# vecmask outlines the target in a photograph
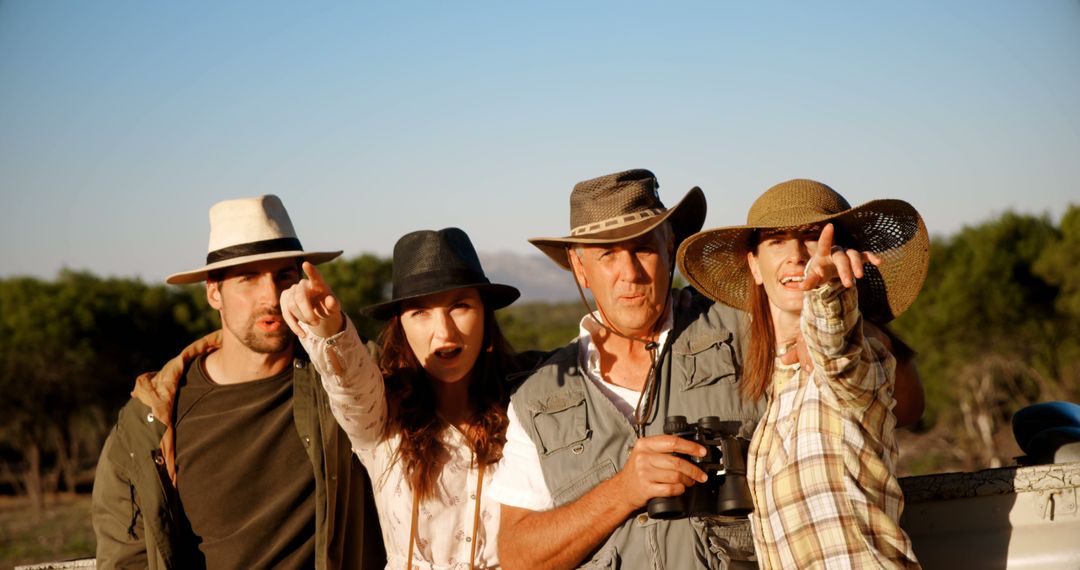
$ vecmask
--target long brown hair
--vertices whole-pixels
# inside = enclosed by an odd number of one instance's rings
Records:
[[[433,381],[427,376],[408,343],[398,314],[387,322],[380,337],[382,349],[379,365],[386,384],[390,416],[387,434],[400,431],[401,443],[393,460],[401,462],[408,485],[421,501],[435,495],[435,483],[450,454],[439,440],[439,435],[447,426],[436,414],[437,404]],[[484,303],[484,349],[474,363],[468,393],[472,410],[466,437],[478,463],[489,465],[501,459],[508,420],[506,409],[509,395],[506,376],[514,371],[514,351],[503,335],[492,310]]]
[[[749,345],[745,360],[743,376],[740,389],[744,398],[751,401],[756,401],[764,396],[772,376],[776,357],[775,334],[768,297],[763,286],[755,283],[752,274],[747,274],[749,279],[746,311],[749,315]]]

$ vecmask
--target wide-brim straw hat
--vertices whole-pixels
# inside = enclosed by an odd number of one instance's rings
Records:
[[[210,208],[210,236],[206,263],[203,267],[170,275],[165,281],[170,284],[188,284],[206,280],[210,272],[244,264],[267,260],[296,257],[318,264],[328,261],[340,255],[343,251],[305,252],[281,201],[276,195],[264,195],[256,197],[228,200],[216,203]]]
[[[487,308],[497,309],[510,305],[520,296],[519,290],[509,285],[491,283],[485,274],[475,250],[467,234],[460,229],[451,227],[436,231],[422,230],[409,233],[400,238],[395,245],[393,256],[392,296],[390,300],[364,307],[360,313],[381,320],[386,320],[398,313],[403,302],[433,294],[467,288],[477,288]]]
[[[646,169],[634,169],[583,181],[575,185],[570,198],[570,236],[532,238],[528,240],[564,269],[571,269],[567,253],[567,247],[577,244],[611,244],[635,238],[649,232],[666,220],[671,220],[676,246],[684,239],[702,228],[706,213],[706,200],[700,188],[694,187],[672,209],[665,208],[658,195],[658,183],[654,174]]]
[[[791,228],[819,224],[832,223],[839,228],[838,235],[845,234],[854,242],[848,245],[862,251],[874,252],[884,259],[880,266],[864,265],[865,276],[857,281],[860,308],[866,318],[879,323],[888,322],[905,311],[917,296],[927,275],[929,260],[929,236],[921,216],[909,203],[894,199],[873,200],[854,208],[829,186],[812,180],[796,179],[773,186],[755,201],[748,214],[746,225],[705,230],[685,240],[677,253],[678,269],[691,285],[712,299],[745,310],[751,279],[746,256],[757,230]]]

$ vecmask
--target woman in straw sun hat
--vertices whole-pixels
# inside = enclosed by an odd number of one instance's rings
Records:
[[[691,284],[712,298],[750,312],[750,348],[745,363],[742,392],[750,398],[767,397],[767,413],[754,433],[747,464],[755,510],[751,516],[759,562],[765,568],[848,567],[918,568],[910,540],[898,524],[904,501],[895,473],[896,451],[894,406],[895,358],[869,326],[864,335],[864,319],[884,324],[908,308],[922,286],[929,262],[929,239],[920,215],[907,203],[899,200],[876,200],[853,208],[829,186],[810,180],[791,180],[770,188],[752,204],[746,225],[703,231],[687,239],[678,251],[679,269]],[[791,363],[789,350],[804,345],[812,360]]]
[[[299,337],[321,375],[333,411],[371,477],[387,553],[387,568],[486,568],[499,566],[497,539],[500,508],[485,492],[502,451],[507,423],[508,375],[518,370],[524,357],[515,355],[500,331],[493,312],[519,298],[517,288],[488,282],[468,236],[461,229],[449,228],[437,231],[423,230],[405,235],[394,245],[392,299],[361,309],[366,315],[386,321],[381,337],[382,350],[377,362],[371,357],[351,323],[342,314],[333,293],[311,265],[303,265],[309,278],[282,293],[281,304],[287,323]]]

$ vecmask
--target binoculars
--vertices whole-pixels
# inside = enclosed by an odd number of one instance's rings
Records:
[[[670,497],[654,497],[647,502],[647,514],[652,518],[668,520],[691,516],[696,517],[722,515],[727,516],[745,516],[754,510],[746,476],[746,462],[749,446],[748,439],[737,437],[741,422],[733,421],[725,422],[714,416],[703,417],[693,424],[688,423],[685,416],[667,416],[664,423],[664,433],[699,443],[707,449],[706,456],[698,457],[675,454],[700,467],[708,476],[708,480],[689,487],[682,495]]]

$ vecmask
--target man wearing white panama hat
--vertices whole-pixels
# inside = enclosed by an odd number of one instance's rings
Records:
[[[100,456],[93,494],[93,514],[99,568],[132,567],[165,568],[382,568],[384,557],[367,477],[353,456],[348,440],[333,418],[318,378],[282,318],[279,302],[281,292],[300,280],[300,262],[322,263],[338,256],[341,252],[304,252],[284,206],[275,195],[222,201],[211,207],[209,251],[204,266],[167,277],[168,284],[206,283],[208,304],[220,314],[223,329],[192,345],[157,374],[140,376],[131,401],[123,408]]]

